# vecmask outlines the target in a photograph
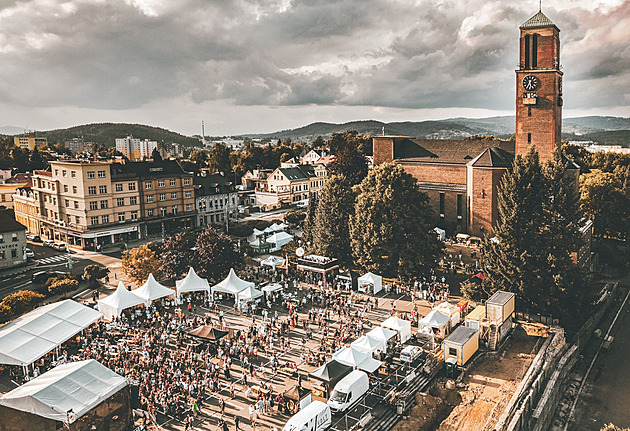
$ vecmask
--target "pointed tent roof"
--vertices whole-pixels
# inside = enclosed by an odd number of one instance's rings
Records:
[[[144,299],[139,297],[132,292],[127,290],[122,281],[119,281],[116,291],[110,295],[102,299],[97,301],[99,311],[102,313],[105,319],[110,320],[114,317],[120,316],[120,313],[125,309],[140,305],[144,303]]]
[[[176,280],[176,285],[177,295],[179,296],[181,293],[195,291],[205,291],[209,292],[210,288],[207,279],[202,278],[197,275],[192,267],[190,267],[189,271],[185,278],[181,280]]]
[[[520,26],[520,29],[532,28],[543,27],[553,26],[557,28],[553,22],[545,15],[540,11],[537,13]]]
[[[213,341],[217,341],[227,335],[229,331],[220,330],[215,328],[214,326],[203,325],[188,331],[188,334],[208,340]]]
[[[221,292],[230,294],[235,295],[251,286],[254,287],[254,283],[242,279],[237,276],[233,268],[231,268],[229,273],[227,277],[222,281],[211,288],[212,293]]]
[[[358,350],[351,347],[343,347],[333,354],[334,359],[342,363],[371,373],[378,369],[382,363],[372,358],[367,352]]]
[[[334,385],[353,370],[353,367],[346,365],[335,359],[332,360],[308,374],[312,377],[325,383],[330,388],[334,387]]]
[[[259,290],[254,287],[254,285],[251,285],[237,294],[238,299],[241,301],[252,301],[263,296],[263,293]]]
[[[145,304],[161,298],[166,296],[173,295],[175,291],[164,286],[157,282],[154,277],[153,274],[149,274],[147,281],[139,288],[134,290],[133,293],[144,300]]]
[[[444,314],[437,310],[432,310],[430,313],[418,322],[419,327],[423,326],[427,326],[431,327],[440,328],[447,326],[450,320],[450,317]]]
[[[353,342],[351,343],[351,347],[360,350],[368,352],[373,353],[379,350],[385,351],[384,340],[375,338],[373,336],[363,335]]]
[[[276,232],[269,236],[266,240],[267,243],[275,243],[275,244],[279,243],[288,242],[292,240],[293,236],[285,232]]]
[[[275,267],[284,263],[285,259],[278,256],[273,256],[273,255],[261,261],[261,266],[265,265]]]
[[[367,283],[374,284],[378,283],[382,281],[382,276],[369,272],[358,278],[359,283]]]
[[[71,423],[127,385],[126,379],[104,366],[94,359],[60,365],[0,397],[0,405],[46,418],[66,423]],[[67,413],[71,408],[75,415],[69,418]]]
[[[397,335],[396,331],[394,331],[390,329],[384,328],[379,326],[371,330],[367,335],[374,338],[385,341],[386,341]]]

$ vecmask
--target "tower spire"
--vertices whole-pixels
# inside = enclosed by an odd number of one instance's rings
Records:
[[[542,10],[542,0],[539,0],[539,12],[543,11]]]

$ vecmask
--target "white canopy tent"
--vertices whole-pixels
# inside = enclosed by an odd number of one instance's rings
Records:
[[[271,234],[270,235],[274,233],[275,232],[270,226],[266,228],[263,231],[263,233],[267,234]]]
[[[0,397],[0,405],[13,409],[30,413],[42,417],[65,423],[71,423],[128,385],[126,379],[107,368],[93,359],[60,365],[49,371]],[[71,409],[73,414],[67,415]]]
[[[222,281],[211,288],[211,292],[214,297],[214,293],[224,293],[234,295],[235,299],[239,293],[250,287],[255,287],[253,282],[246,281],[238,277],[235,272],[232,267],[227,277]]]
[[[239,303],[250,302],[255,301],[259,298],[263,296],[263,292],[257,289],[252,285],[251,285],[237,294],[237,298]]]
[[[450,327],[453,328],[460,322],[461,310],[455,305],[447,302],[443,302],[438,305],[434,309],[450,317]]]
[[[256,239],[264,234],[264,232],[254,228],[252,233],[249,237],[248,235],[247,241],[250,243],[255,241]]]
[[[400,318],[395,316],[393,316],[381,323],[381,327],[390,329],[398,332],[400,338],[400,342],[404,343],[411,338],[411,322]]]
[[[440,240],[445,240],[446,236],[446,232],[445,230],[435,226],[434,231],[438,236]]]
[[[265,293],[270,293],[278,291],[283,289],[282,285],[278,283],[274,283],[262,287],[262,291]]]
[[[286,224],[282,223],[278,224],[274,223],[269,227],[275,232],[281,232],[285,230],[288,226]]]
[[[382,276],[369,272],[358,278],[358,290],[364,292],[369,292],[375,294],[382,290]]]
[[[120,316],[123,310],[145,303],[144,299],[139,297],[132,292],[127,290],[122,281],[120,281],[116,290],[114,293],[102,299],[97,301],[98,309],[103,315],[104,319],[111,321],[114,317]]]
[[[371,354],[378,353],[386,351],[386,344],[384,340],[372,337],[373,336],[363,335],[353,342],[351,343],[351,347],[356,350],[362,351]]]
[[[396,336],[397,332],[389,329],[385,328],[379,326],[371,330],[366,336],[374,338],[380,340],[384,343],[385,348],[384,352],[388,351],[387,350],[387,342]]]
[[[448,332],[450,317],[444,314],[437,310],[432,310],[430,313],[418,322],[418,326],[419,330],[422,328],[427,327],[431,328],[440,338],[444,337]]]
[[[273,256],[270,256],[265,259],[261,260],[261,266],[270,266],[275,269],[276,267],[277,266],[282,265],[285,261],[285,259],[281,257],[271,255]]]
[[[155,280],[153,274],[149,274],[147,281],[139,288],[134,290],[133,293],[137,296],[143,299],[146,306],[148,306],[155,300],[172,295],[176,292],[175,291],[162,285]]]
[[[266,242],[273,245],[272,251],[279,251],[283,246],[287,244],[293,240],[293,236],[285,232],[276,232],[271,235],[265,239]]]
[[[102,313],[69,299],[40,307],[20,317],[0,328],[0,364],[28,366],[59,346],[69,339],[101,318]]]
[[[333,354],[333,358],[342,363],[359,369],[371,373],[377,370],[382,364],[381,362],[374,359],[366,352],[347,347],[343,347]]]
[[[189,271],[185,278],[181,280],[176,280],[176,294],[179,300],[182,293],[189,292],[200,291],[204,291],[210,294],[210,288],[207,279],[202,278],[197,275],[192,267],[190,267]]]

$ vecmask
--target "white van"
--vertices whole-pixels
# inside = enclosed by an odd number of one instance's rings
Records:
[[[344,412],[356,404],[367,392],[369,388],[369,380],[368,376],[364,371],[358,370],[354,370],[337,383],[333,390],[330,398],[327,403],[333,413]]]
[[[332,422],[331,411],[327,404],[320,401],[313,401],[289,419],[282,431],[322,431],[326,430],[330,427]]]
[[[418,346],[407,346],[400,352],[400,361],[409,363],[414,361],[421,356],[422,352],[422,348]]]
[[[297,204],[297,208],[301,209],[309,207],[308,206],[309,200],[307,199],[303,199],[305,200],[300,200]]]

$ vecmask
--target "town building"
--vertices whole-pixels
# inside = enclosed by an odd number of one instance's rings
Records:
[[[124,243],[152,235],[157,235],[193,226],[195,218],[192,173],[185,172],[176,161],[150,162],[128,162],[63,160],[51,162],[49,171],[34,171],[30,184],[17,190],[13,197],[16,219],[25,225],[29,233],[50,239],[64,242],[86,249],[96,249],[107,244]]]
[[[116,150],[129,159],[129,160],[134,161],[143,160],[151,157],[153,150],[157,149],[158,145],[156,141],[151,141],[147,139],[142,140],[131,136],[124,138],[118,138],[115,140]]]
[[[30,150],[31,152],[35,148],[42,148],[48,147],[47,138],[43,137],[27,136],[14,136],[14,145],[21,148]]]
[[[458,140],[417,139],[405,136],[373,136],[373,151],[374,165],[393,161],[401,166],[418,180],[419,187],[428,194],[435,214],[435,224],[449,233],[464,232],[480,236],[491,232],[498,221],[497,191],[500,180],[512,164],[515,155],[524,155],[533,144],[543,162],[550,160],[561,141],[562,101],[562,79],[563,73],[560,69],[559,29],[540,11],[520,26],[520,58],[519,67],[516,71],[516,132],[514,140],[503,140],[492,138],[473,138]],[[579,167],[571,162],[569,168],[577,186]]]
[[[328,177],[327,169],[325,165],[321,164],[307,165],[304,164],[293,167],[280,167],[274,170],[267,178],[266,182],[258,182],[255,192],[256,204],[260,206],[262,210],[276,208],[286,205],[292,205],[304,200],[308,199],[310,194],[318,195]]]
[[[195,189],[195,198],[197,213],[198,226],[205,226],[214,224],[225,223],[226,219],[230,220],[238,217],[238,204],[239,206],[238,194],[235,188],[234,183],[221,174],[207,174],[204,170],[200,174],[195,176],[193,181]]]
[[[19,174],[14,177],[12,177],[3,182],[0,182],[0,209],[1,207],[13,209],[13,196],[19,188],[30,186],[30,174]]]
[[[26,245],[26,230],[25,226],[16,221],[13,210],[8,209],[0,209],[0,269],[5,269],[20,265],[25,264],[27,260],[25,253]]]
[[[64,142],[64,146],[74,155],[82,153],[93,153],[95,149],[95,142],[86,142],[81,138],[74,138]]]

